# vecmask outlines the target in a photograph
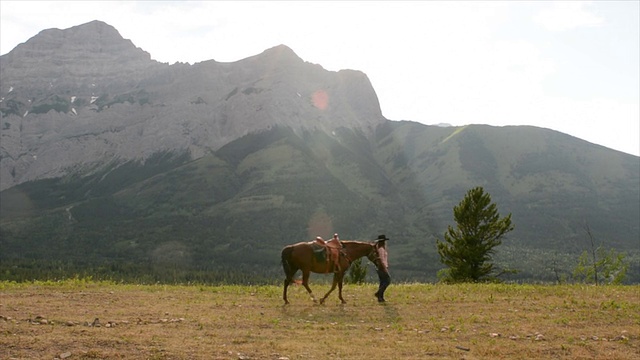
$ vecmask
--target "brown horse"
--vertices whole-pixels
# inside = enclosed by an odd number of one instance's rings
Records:
[[[314,254],[313,246],[313,242],[301,242],[284,247],[282,251],[282,263],[285,274],[283,297],[285,304],[289,304],[287,297],[287,288],[293,282],[293,277],[298,270],[302,270],[302,283],[315,303],[317,301],[308,284],[310,272],[325,274],[332,272],[332,266],[329,262],[317,260]],[[353,261],[365,256],[379,269],[384,268],[378,254],[378,249],[385,246],[384,241],[369,242],[357,241],[340,241],[343,247],[341,250],[339,271],[335,272],[331,289],[320,300],[321,305],[338,284],[339,294],[339,298],[344,305],[346,303],[342,295],[342,290],[344,274]]]

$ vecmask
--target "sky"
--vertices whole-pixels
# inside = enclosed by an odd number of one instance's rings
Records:
[[[1,0],[0,5],[0,54],[4,55],[42,30],[52,28],[64,29],[95,20],[101,20],[115,27],[123,37],[149,53],[154,60],[171,64],[178,62],[195,63],[208,60],[233,63],[281,44],[288,46],[302,59],[331,71],[346,69],[360,70],[368,76],[378,97],[383,115],[389,120],[408,120],[429,124],[487,124],[496,126],[527,125],[553,129],[602,146],[639,156],[640,149],[640,0],[614,1],[261,1],[19,1]]]

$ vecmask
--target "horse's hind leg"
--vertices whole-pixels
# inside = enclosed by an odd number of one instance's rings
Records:
[[[283,299],[285,303],[285,305],[289,304],[289,302],[287,298],[287,289],[292,279],[288,277],[284,280],[284,282]]]
[[[287,290],[289,286],[293,281],[293,277],[297,271],[297,269],[291,269],[290,267],[286,267],[288,268],[285,268],[285,275],[283,295],[283,299],[285,303],[285,305],[289,304],[289,302],[287,296]]]

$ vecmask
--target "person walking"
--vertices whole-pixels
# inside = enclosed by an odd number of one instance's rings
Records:
[[[376,266],[376,271],[378,275],[380,281],[378,291],[374,294],[378,298],[378,302],[385,302],[384,295],[385,290],[389,286],[391,282],[391,278],[389,273],[388,256],[386,245],[386,241],[390,239],[383,235],[379,235],[376,241],[380,243],[380,245],[378,248],[378,253],[380,260],[381,266]]]

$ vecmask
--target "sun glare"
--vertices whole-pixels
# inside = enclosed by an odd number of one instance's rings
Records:
[[[321,110],[325,110],[328,106],[329,100],[329,96],[326,91],[322,90],[316,90],[312,95],[312,102],[315,107]]]

